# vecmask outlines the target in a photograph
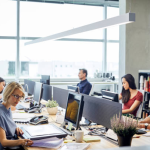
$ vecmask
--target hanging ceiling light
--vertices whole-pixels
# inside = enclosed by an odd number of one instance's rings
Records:
[[[50,40],[54,40],[62,38],[68,36],[80,33],[89,31],[97,29],[111,27],[109,26],[119,25],[135,22],[135,13],[129,13],[115,17],[100,21],[93,23],[83,26],[69,30],[62,32],[58,33],[45,37],[41,38],[28,42],[25,43],[25,45],[28,45],[37,43],[46,41]]]

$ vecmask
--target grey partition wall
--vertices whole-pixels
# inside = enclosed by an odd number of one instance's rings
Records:
[[[33,95],[34,91],[35,82],[27,79],[24,79],[24,88],[26,83],[28,87],[28,94],[29,94]]]
[[[56,100],[60,107],[67,109],[66,108],[68,97],[68,92],[70,91],[56,87],[53,87],[53,100]]]
[[[120,112],[120,115],[122,115],[122,104],[115,102],[107,100],[108,99],[94,97],[86,95],[84,95],[84,102],[83,115],[81,115],[87,119],[104,126],[104,127],[111,128],[110,120],[113,116],[117,114],[118,116]]]
[[[45,84],[43,84],[42,98],[43,99],[47,101],[50,100],[52,100],[52,86]]]

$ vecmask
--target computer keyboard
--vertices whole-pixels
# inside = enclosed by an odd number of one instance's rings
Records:
[[[24,105],[18,104],[17,103],[16,109],[19,110],[23,110],[27,107],[22,106]]]
[[[72,136],[72,132],[68,131],[69,130],[62,128],[64,127],[58,127],[69,135]]]

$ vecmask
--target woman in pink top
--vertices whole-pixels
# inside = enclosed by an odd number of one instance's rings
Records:
[[[124,103],[122,113],[125,114],[129,114],[129,113],[134,115],[135,117],[137,112],[137,111],[140,105],[143,100],[143,96],[141,92],[139,92],[136,88],[135,81],[134,77],[130,74],[127,74],[123,76],[122,79],[122,92],[119,96],[119,100],[123,99],[122,100],[123,105]]]

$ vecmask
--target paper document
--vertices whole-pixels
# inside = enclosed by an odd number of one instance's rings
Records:
[[[75,149],[82,150],[86,150],[90,145],[90,143],[69,143],[65,144],[62,148],[59,149],[62,150],[77,150]]]
[[[55,148],[55,149],[60,147],[60,145],[61,147],[63,143],[63,139],[53,138],[46,138],[48,139],[37,140],[33,140],[33,142],[32,146],[35,147],[40,147],[51,148]]]
[[[26,119],[31,118],[35,116],[34,114],[22,113],[12,113],[12,117],[13,119],[16,118],[14,119],[22,118],[20,119],[28,118]]]
[[[57,134],[61,133],[61,129],[60,131],[57,127],[56,129],[53,125],[43,125],[39,126],[29,126],[25,127],[25,129],[30,135],[30,136],[34,137],[32,136],[48,135]]]
[[[147,134],[142,134],[142,136],[145,136],[150,137],[150,132],[145,133]]]

